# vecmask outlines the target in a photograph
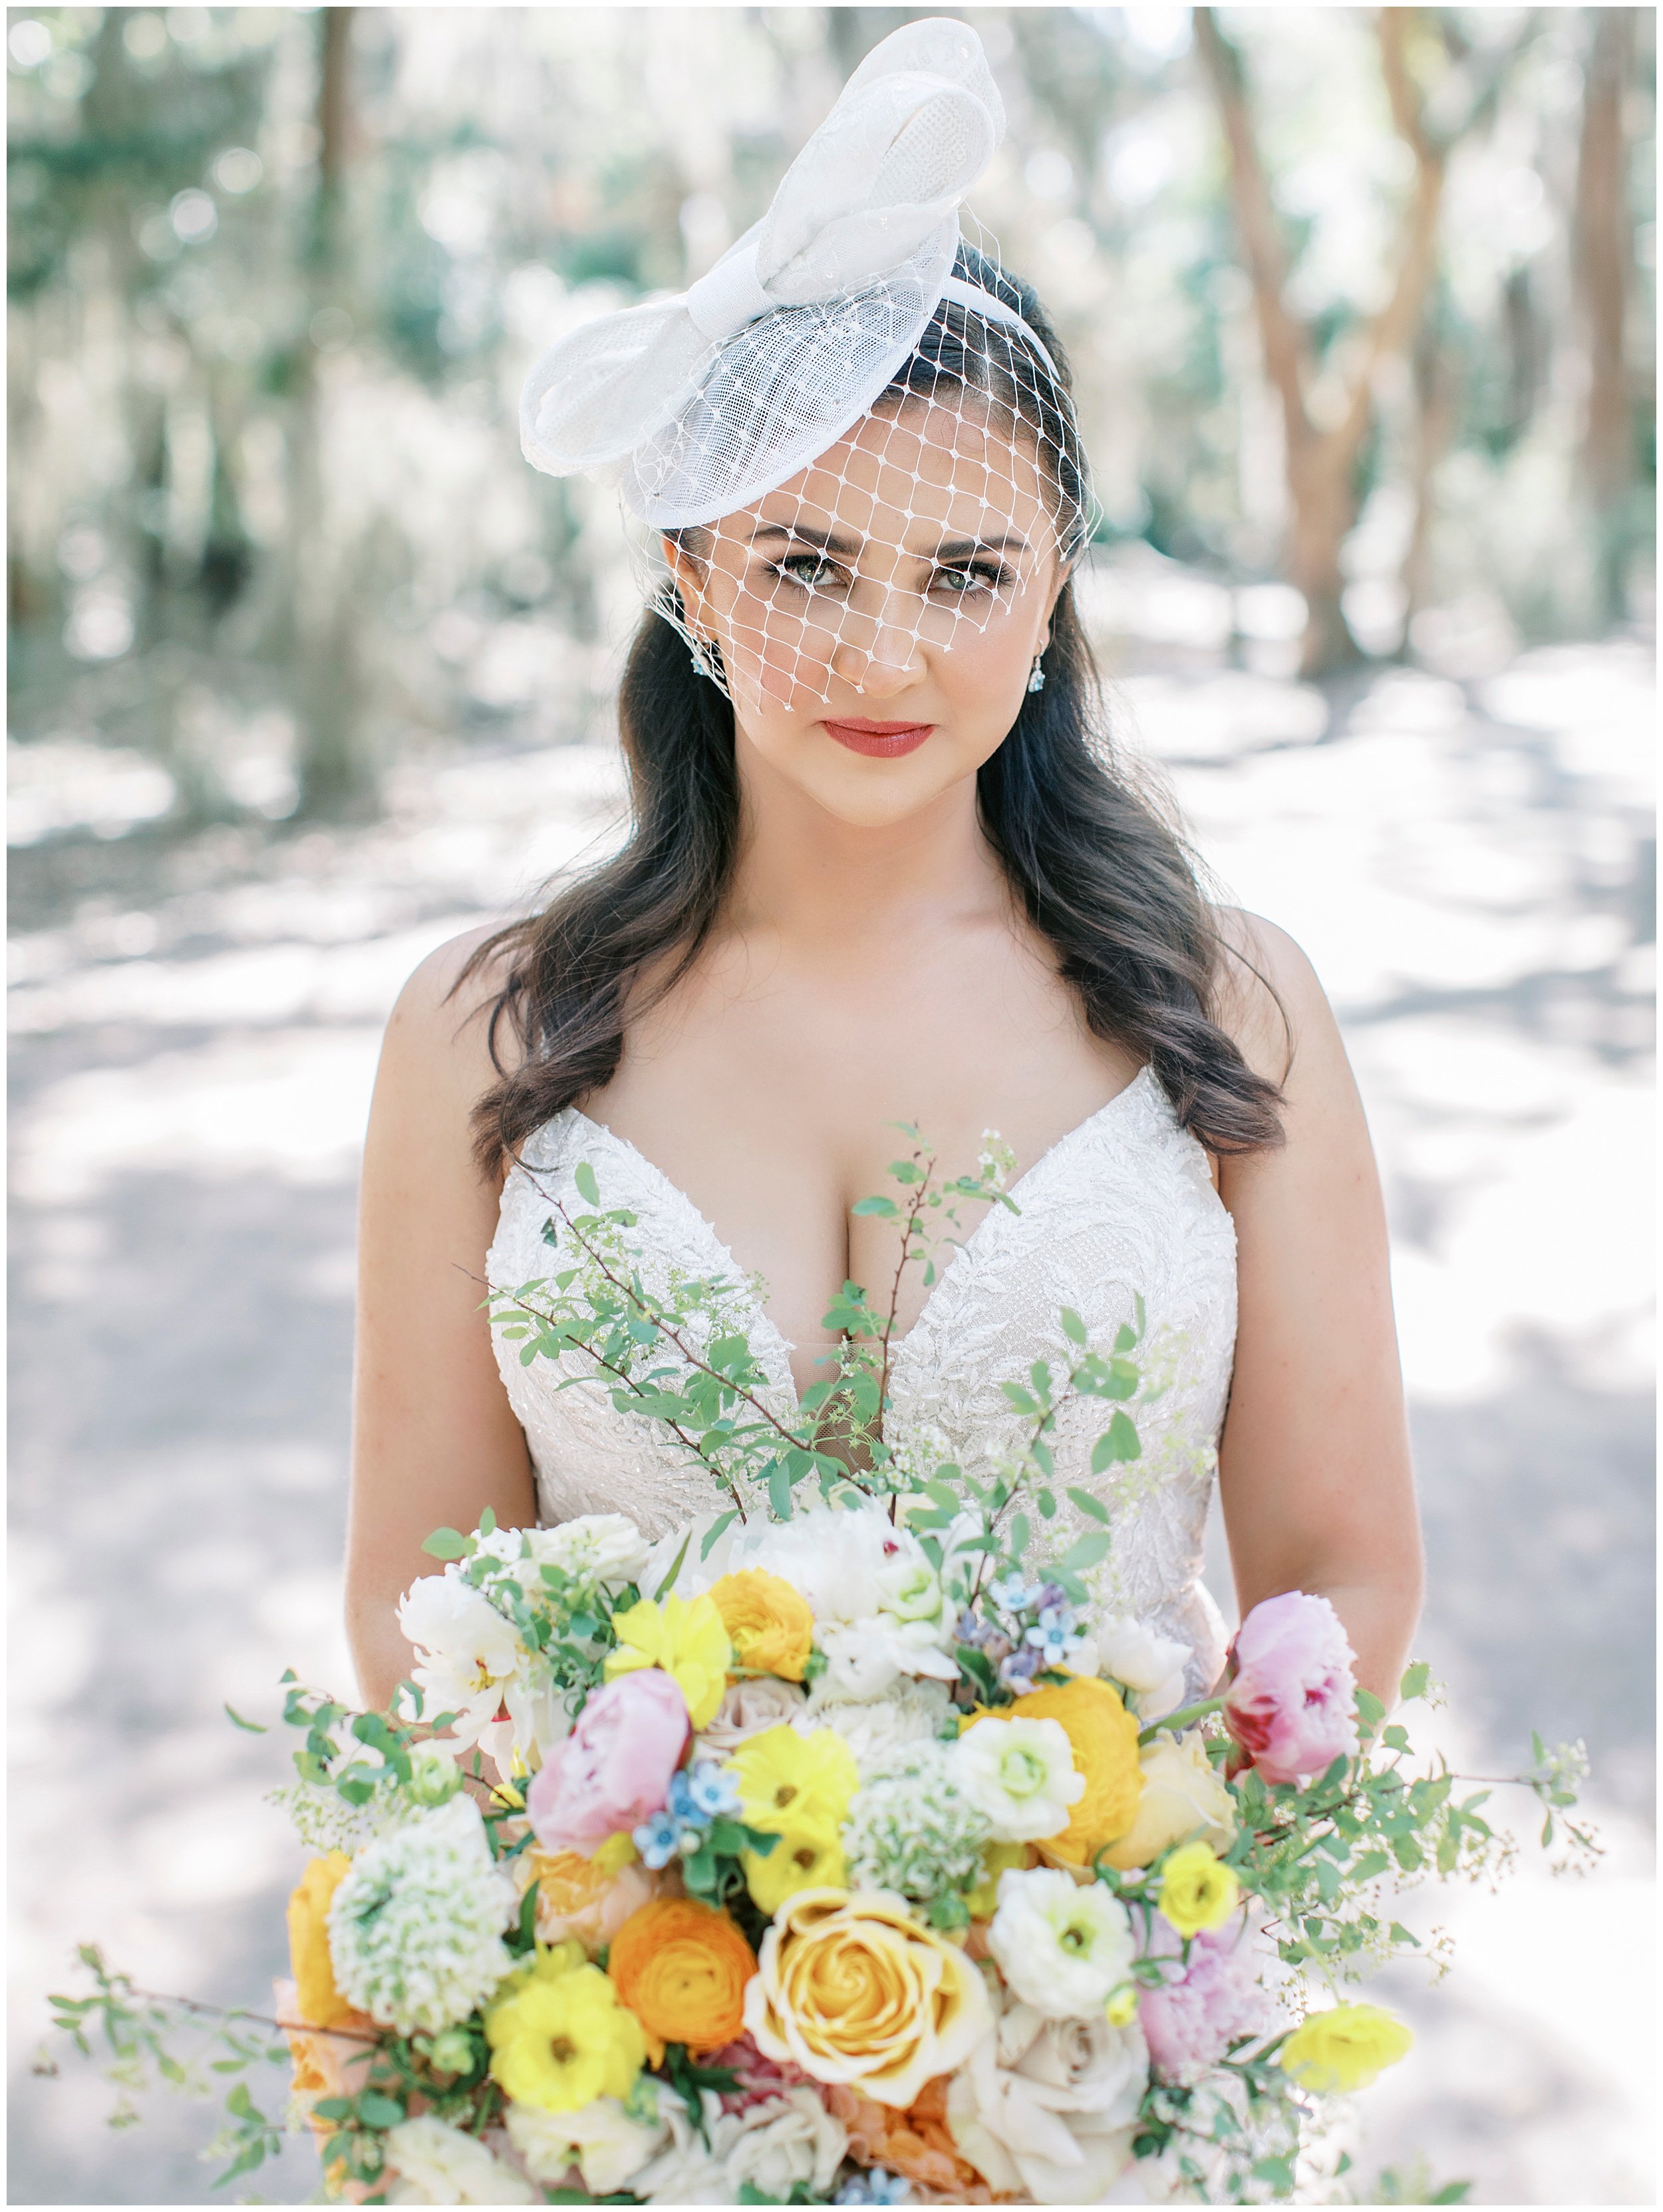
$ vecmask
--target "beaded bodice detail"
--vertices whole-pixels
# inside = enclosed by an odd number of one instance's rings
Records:
[[[1192,1646],[1191,1691],[1205,1692],[1222,1660],[1220,1616],[1200,1581],[1204,1532],[1236,1339],[1234,1223],[1214,1189],[1201,1144],[1179,1125],[1154,1072],[1147,1066],[1118,1096],[1063,1137],[1009,1188],[1018,1212],[994,1206],[959,1248],[938,1255],[939,1279],[892,1358],[889,1438],[919,1465],[947,1459],[978,1474],[1013,1447],[1023,1424],[1002,1389],[1044,1357],[1060,1376],[1069,1363],[1059,1310],[1072,1307],[1105,1352],[1142,1297],[1146,1317],[1139,1390],[1129,1407],[1141,1437],[1141,1457],[1093,1476],[1089,1458],[1112,1410],[1102,1400],[1072,1399],[1061,1407],[1053,1435],[1058,1514],[1035,1527],[1046,1545],[1067,1543],[1088,1523],[1065,1498],[1070,1486],[1096,1495],[1111,1513],[1112,1553],[1092,1578],[1100,1609],[1129,1614]],[[493,1289],[517,1288],[549,1275],[560,1262],[542,1234],[556,1198],[575,1212],[589,1211],[573,1179],[581,1162],[594,1169],[604,1207],[631,1210],[643,1278],[661,1291],[678,1277],[723,1275],[734,1284],[732,1325],[744,1328],[769,1380],[765,1401],[784,1419],[798,1412],[787,1343],[768,1316],[759,1279],[748,1278],[689,1198],[627,1141],[573,1108],[537,1130],[506,1182],[486,1270]],[[545,1524],[595,1511],[625,1510],[652,1536],[724,1502],[707,1470],[656,1420],[617,1407],[582,1352],[521,1363],[520,1346],[497,1334],[496,1352],[506,1389],[527,1436]]]

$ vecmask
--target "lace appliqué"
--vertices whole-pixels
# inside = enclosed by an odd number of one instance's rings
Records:
[[[1217,1609],[1200,1582],[1206,1520],[1234,1351],[1237,1287],[1234,1224],[1213,1188],[1203,1149],[1177,1121],[1156,1078],[1148,1070],[1053,1148],[1011,1188],[1020,1212],[994,1208],[947,1262],[918,1320],[899,1346],[892,1371],[892,1439],[900,1451],[983,1470],[1012,1449],[1021,1425],[1000,1389],[1043,1357],[1060,1373],[1069,1359],[1058,1310],[1072,1306],[1103,1348],[1144,1298],[1148,1323],[1135,1415],[1142,1455],[1100,1477],[1090,1474],[1090,1450],[1107,1420],[1102,1401],[1072,1400],[1060,1411],[1053,1438],[1059,1511],[1041,1534],[1062,1548],[1087,1524],[1065,1496],[1070,1486],[1099,1498],[1111,1513],[1112,1552],[1093,1578],[1102,1610],[1129,1613],[1191,1646],[1191,1694],[1204,1694],[1221,1664],[1223,1636]],[[786,1342],[759,1304],[755,1288],[691,1201],[630,1144],[572,1109],[539,1129],[523,1150],[536,1182],[516,1168],[508,1178],[486,1271],[493,1288],[515,1287],[551,1273],[553,1255],[542,1234],[552,1194],[576,1203],[573,1171],[586,1158],[600,1179],[603,1204],[634,1211],[647,1279],[666,1289],[674,1276],[725,1274],[769,1383],[764,1398],[783,1419],[798,1410]],[[511,1404],[527,1434],[545,1523],[602,1510],[626,1510],[652,1536],[715,1504],[718,1493],[703,1465],[648,1417],[617,1408],[581,1353],[521,1364],[518,1346],[496,1335],[497,1358]]]

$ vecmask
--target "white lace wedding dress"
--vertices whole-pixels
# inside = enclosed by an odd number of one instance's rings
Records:
[[[1089,1473],[1090,1451],[1111,1411],[1102,1401],[1074,1399],[1059,1412],[1054,1438],[1057,1494],[1075,1485],[1110,1508],[1113,1548],[1093,1579],[1100,1609],[1125,1613],[1191,1647],[1189,1693],[1205,1694],[1222,1662],[1221,1624],[1200,1577],[1203,1534],[1235,1343],[1236,1273],[1234,1222],[1212,1187],[1203,1148],[1178,1124],[1167,1096],[1147,1066],[1127,1088],[1060,1140],[1009,1188],[1019,1212],[993,1207],[947,1263],[892,1364],[890,1432],[975,1472],[1008,1444],[1020,1424],[1001,1389],[1044,1356],[1059,1373],[1069,1358],[1058,1310],[1072,1306],[1105,1351],[1142,1294],[1148,1316],[1139,1394],[1131,1404],[1142,1455],[1099,1477]],[[594,1170],[603,1206],[631,1209],[645,1279],[662,1288],[673,1273],[729,1276],[777,1414],[795,1416],[798,1402],[784,1340],[727,1248],[687,1197],[630,1143],[573,1108],[537,1130],[506,1182],[486,1270],[493,1289],[517,1287],[551,1273],[558,1262],[541,1234],[554,1196],[585,1212],[572,1177],[582,1161]],[[497,1357],[509,1396],[527,1437],[545,1524],[594,1511],[624,1510],[653,1535],[722,1502],[707,1471],[650,1417],[618,1410],[581,1353],[521,1364],[519,1345],[497,1335]],[[1086,1523],[1067,1502],[1039,1534],[1068,1541]]]

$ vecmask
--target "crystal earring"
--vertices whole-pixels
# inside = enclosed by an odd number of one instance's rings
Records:
[[[1036,653],[1026,687],[1027,691],[1030,695],[1040,693],[1045,688],[1046,678],[1042,665],[1042,653]]]

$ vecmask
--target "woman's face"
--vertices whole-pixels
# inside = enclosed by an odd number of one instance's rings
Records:
[[[1054,495],[1026,441],[1002,436],[984,420],[932,400],[868,416],[816,462],[758,502],[666,546],[692,631],[719,644],[741,743],[842,821],[872,827],[903,818],[975,771],[996,749],[1014,721],[1066,572],[1059,557]]]

